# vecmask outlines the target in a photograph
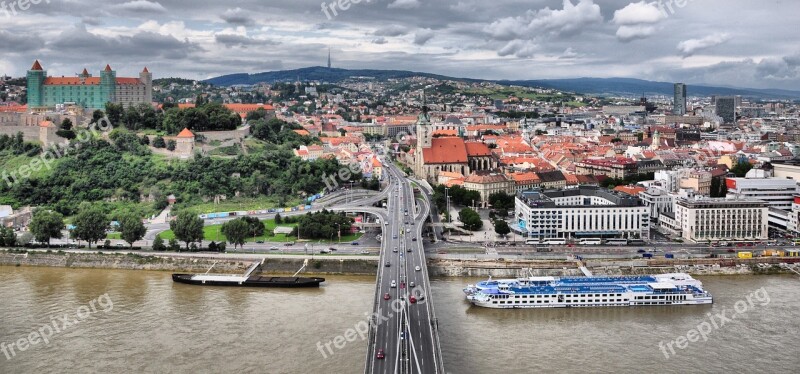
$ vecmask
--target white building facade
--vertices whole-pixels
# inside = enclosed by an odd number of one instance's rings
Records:
[[[542,191],[538,190],[523,192],[517,195],[515,212],[519,231],[531,238],[547,239],[552,238],[575,240],[586,238],[617,238],[649,240],[650,221],[649,208],[643,205],[640,198],[597,187],[583,186],[575,189]]]
[[[660,214],[666,212],[673,212],[674,202],[674,195],[671,195],[666,189],[654,186],[653,186],[644,191],[639,193],[638,196],[642,201],[644,205],[650,209],[649,215],[652,220],[658,220]]]
[[[718,241],[739,241],[766,240],[768,236],[768,207],[766,202],[760,200],[750,199],[722,198],[705,198],[697,197],[693,199],[678,199],[675,204],[675,220],[680,226],[683,239],[695,242]]]
[[[741,198],[756,199],[766,201],[769,207],[784,210],[791,210],[795,195],[800,193],[796,180],[781,178],[759,178],[755,179],[747,178],[729,178],[726,180],[727,188],[727,194]]]

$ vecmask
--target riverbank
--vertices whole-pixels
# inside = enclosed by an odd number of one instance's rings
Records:
[[[301,275],[360,275],[375,276],[380,262],[378,256],[327,256],[227,254],[128,252],[123,253],[105,252],[49,251],[42,250],[20,251],[0,250],[0,266],[28,266],[144,270],[195,273],[203,273],[213,266],[213,273],[242,273],[254,261],[264,259],[263,274],[292,274],[302,267],[307,259],[308,263]],[[770,258],[751,259],[676,259],[672,260],[620,259],[594,259],[584,260],[584,264],[588,270],[597,275],[633,275],[681,272],[702,276],[723,275],[796,274],[800,269],[800,259]],[[555,276],[583,276],[576,261],[560,260],[523,260],[449,259],[438,257],[428,259],[428,272],[433,277],[484,277]]]
[[[601,259],[584,260],[583,265],[595,275],[636,275],[681,272],[702,276],[721,275],[799,274],[800,268],[800,259],[770,258],[763,258],[743,260],[717,259],[701,259],[649,260],[639,259],[635,260]],[[557,260],[501,260],[447,259],[428,259],[429,273],[432,277],[497,277],[508,278],[526,276],[584,276],[575,261]]]
[[[0,250],[0,266],[59,267],[162,271],[192,273],[203,273],[213,266],[212,273],[243,273],[252,262],[265,258],[263,273],[276,274],[292,274],[302,267],[306,256],[294,258],[287,256],[247,256],[234,254],[224,255],[211,255],[195,254],[191,255],[170,253],[128,253],[90,252],[82,253],[59,251],[10,251]],[[317,256],[309,261],[302,275],[375,275],[378,267],[378,259],[323,257]]]

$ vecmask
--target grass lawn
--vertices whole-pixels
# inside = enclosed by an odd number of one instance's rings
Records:
[[[10,155],[0,157],[0,169],[6,171],[11,175],[13,172],[13,178],[9,177],[12,181],[14,177],[21,180],[22,176],[19,172],[19,167],[26,166],[28,167],[27,172],[31,174],[26,178],[39,178],[50,174],[52,170],[61,161],[50,156],[46,157],[50,162],[49,167],[41,161],[41,156],[30,157],[23,155],[14,156]],[[36,165],[31,164],[35,160],[37,160]],[[29,169],[33,166],[39,170]]]
[[[107,233],[106,239],[117,240],[121,240],[121,233],[117,232]]]
[[[227,239],[221,232],[222,224],[214,225],[204,226],[204,239],[212,241],[227,241]],[[284,234],[280,234],[273,236],[267,236],[251,237],[246,240],[248,242],[254,242],[258,241],[282,243],[293,241],[297,241],[297,236],[292,236],[288,237]],[[261,222],[265,225],[265,234],[272,233],[277,226],[286,227],[294,227],[298,225],[294,224],[286,224],[276,225],[274,220],[266,220]],[[344,243],[350,242],[360,238],[363,235],[359,233],[350,235],[343,235],[340,242]],[[163,240],[169,240],[175,238],[174,234],[170,229],[159,234]],[[337,238],[333,237],[333,242],[337,242]],[[322,242],[331,242],[330,240],[322,240]],[[312,240],[314,243],[316,240]]]
[[[280,207],[278,198],[272,197],[267,198],[236,198],[220,202],[218,205],[211,202],[185,207],[185,210],[198,214],[221,212],[259,210]],[[302,203],[302,199],[297,198],[286,201],[285,207],[289,207],[296,206]]]

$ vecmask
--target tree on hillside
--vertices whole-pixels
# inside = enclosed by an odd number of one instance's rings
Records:
[[[166,145],[167,150],[172,151],[174,151],[176,148],[176,141],[174,140],[169,140]]]
[[[0,227],[0,247],[13,247],[17,245],[17,238],[15,233],[13,229],[9,227]]]
[[[134,242],[143,238],[146,232],[146,228],[140,218],[136,215],[131,213],[124,216],[120,219],[120,230],[122,239],[126,241],[132,249]]]
[[[184,211],[179,213],[176,219],[170,222],[170,228],[174,233],[176,238],[181,241],[186,243],[186,248],[188,251],[190,243],[198,242],[202,242],[204,237],[203,226],[203,220],[196,215],[188,211]]]
[[[275,214],[274,220],[275,224],[282,224],[283,221],[281,215],[278,213]]]
[[[124,113],[124,109],[122,104],[117,104],[109,102],[105,104],[105,110],[108,118],[112,125],[116,127],[120,125]]]
[[[153,145],[154,148],[166,148],[166,143],[163,137],[161,136],[157,136],[154,140],[152,145]]]
[[[73,223],[76,227],[73,231],[75,238],[89,242],[89,249],[91,245],[106,237],[106,233],[108,226],[108,221],[106,215],[99,207],[89,207],[91,208],[81,209],[75,218]]]
[[[34,236],[35,240],[41,243],[47,243],[49,248],[51,238],[55,238],[59,239],[63,237],[62,229],[64,228],[63,216],[59,213],[51,211],[41,210],[37,210],[29,226],[30,231]]]
[[[234,245],[234,251],[238,245],[242,246],[246,242],[246,238],[249,236],[250,230],[250,225],[245,220],[241,219],[236,219],[227,222],[221,226],[221,231],[226,237],[228,242]]]
[[[61,123],[59,128],[62,130],[67,131],[72,130],[73,125],[72,121],[68,118],[64,118]]]
[[[153,243],[152,247],[153,251],[165,251],[166,247],[163,240],[160,235],[157,235]]]

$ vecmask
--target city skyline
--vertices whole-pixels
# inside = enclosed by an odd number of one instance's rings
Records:
[[[476,1],[393,0],[352,2],[345,8],[309,0],[286,3],[244,1],[231,4],[204,2],[200,4],[177,0],[101,3],[91,0],[32,2],[26,10],[0,8],[4,24],[0,31],[0,73],[21,77],[34,59],[40,59],[54,76],[71,76],[85,67],[94,68],[100,61],[131,68],[148,65],[162,77],[176,76],[199,79],[234,73],[250,73],[325,65],[329,47],[335,67],[412,70],[458,77],[489,79],[534,79],[587,77],[627,77],[651,80],[759,88],[800,89],[800,52],[783,47],[792,44],[792,35],[786,36],[786,27],[800,3],[774,2],[783,11],[775,12],[761,4],[716,1],[650,2],[576,0],[568,1],[498,1],[489,6]],[[124,69],[121,74],[135,74]]]

